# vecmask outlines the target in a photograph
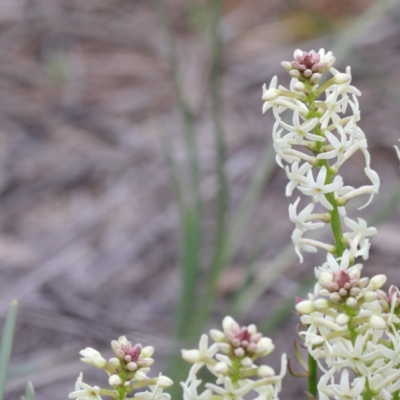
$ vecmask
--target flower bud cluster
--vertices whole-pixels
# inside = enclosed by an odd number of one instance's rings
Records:
[[[276,399],[281,388],[282,379],[286,372],[286,354],[282,355],[282,363],[280,375],[276,375],[273,369],[267,365],[259,365],[254,362],[261,357],[267,356],[274,350],[274,346],[270,338],[264,337],[258,332],[255,325],[241,326],[230,317],[225,317],[222,324],[223,330],[211,330],[210,335],[214,342],[210,347],[208,343],[208,336],[204,334],[201,338],[198,349],[181,351],[184,360],[193,364],[187,381],[181,383],[184,391],[184,400],[190,400],[199,398],[203,400],[228,398],[243,399],[250,393],[254,391],[260,394],[264,400]],[[216,384],[208,383],[202,393],[198,395],[197,388],[202,382],[195,376],[204,365],[216,378]]]
[[[295,189],[312,200],[306,207],[298,211],[300,198],[290,205],[289,210],[290,218],[295,225],[292,240],[301,261],[304,260],[300,251],[316,252],[318,247],[334,254],[338,253],[337,243],[325,243],[305,237],[308,231],[320,229],[334,219],[342,221],[349,230],[342,236],[346,247],[350,250],[351,258],[361,257],[368,258],[370,244],[369,237],[377,233],[375,228],[368,227],[364,220],[354,221],[346,216],[345,206],[350,199],[363,195],[370,195],[367,206],[379,189],[380,183],[379,176],[370,166],[370,157],[364,132],[358,125],[360,113],[357,97],[361,95],[358,89],[351,85],[351,71],[349,66],[344,74],[333,68],[335,60],[331,52],[327,53],[322,48],[318,53],[295,50],[294,61],[282,63],[292,77],[289,90],[282,86],[277,87],[277,76],[273,78],[268,89],[264,85],[262,97],[264,101],[263,113],[272,108],[276,121],[273,128],[273,139],[277,164],[285,169],[289,182],[286,188],[286,195],[290,197]],[[355,152],[360,152],[364,155],[365,163],[364,171],[370,183],[357,188],[345,185],[339,173],[342,166]],[[332,77],[319,86],[319,82],[323,73],[329,71]],[[292,123],[285,122],[281,116],[288,110],[292,115]],[[314,211],[315,205],[319,208],[319,212]]]
[[[400,291],[392,285],[387,293],[381,289],[386,281],[386,275],[376,275],[370,279],[361,277],[361,264],[349,266],[349,251],[346,251],[340,260],[336,260],[332,255],[328,255],[328,262],[315,270],[318,280],[314,295],[309,295],[309,299],[298,302],[295,308],[301,316],[301,322],[307,329],[301,333],[304,338],[309,354],[316,360],[324,374],[318,386],[320,399],[339,398],[349,398],[362,399],[366,392],[367,381],[374,399],[391,399],[394,392],[399,391],[400,367]],[[340,384],[335,383],[335,373],[341,373]],[[350,379],[349,370],[356,378]]]
[[[155,349],[151,346],[143,347],[139,344],[133,345],[125,336],[121,336],[117,341],[113,340],[110,345],[116,356],[107,361],[98,351],[92,348],[87,348],[80,351],[81,361],[88,364],[105,371],[109,375],[108,383],[113,389],[106,389],[95,386],[91,386],[82,382],[82,372],[76,383],[74,392],[70,393],[69,398],[88,399],[92,399],[101,400],[102,395],[117,399],[125,399],[128,394],[135,392],[135,398],[143,400],[157,396],[157,400],[171,400],[168,394],[162,393],[164,388],[171,386],[173,382],[167,377],[160,374],[158,377],[151,378],[147,375],[150,371],[150,367],[155,361],[151,358]],[[149,386],[150,391],[141,392],[137,392],[138,389],[143,388]]]
[[[334,64],[335,59],[330,52],[325,55],[323,54],[317,53],[313,50],[308,53],[297,49],[294,54],[295,61],[289,62],[283,62],[282,65],[289,73],[291,77],[298,79],[300,83],[305,81],[309,81],[311,85],[317,84],[321,77],[323,72]],[[302,87],[296,83],[297,87]]]

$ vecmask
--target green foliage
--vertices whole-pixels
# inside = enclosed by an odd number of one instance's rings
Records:
[[[14,332],[17,312],[17,301],[13,301],[6,319],[1,342],[0,353],[0,400],[4,400],[5,389],[8,372],[8,369],[11,355],[13,339]]]

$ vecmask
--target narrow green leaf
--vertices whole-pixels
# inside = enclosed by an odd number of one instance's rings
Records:
[[[17,302],[15,299],[11,304],[9,312],[7,316],[4,328],[1,342],[0,353],[0,400],[3,400],[5,392],[6,378],[7,378],[9,362],[10,361],[13,339],[14,330],[15,326],[17,310]]]
[[[23,398],[25,400],[34,400],[35,397],[34,388],[31,382],[28,382],[28,385],[27,385],[25,394]]]

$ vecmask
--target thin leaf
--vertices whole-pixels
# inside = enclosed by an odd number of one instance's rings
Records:
[[[9,312],[7,316],[4,328],[3,333],[0,350],[0,400],[3,400],[5,392],[6,379],[8,374],[8,368],[11,355],[12,345],[17,312],[17,302],[15,299],[11,304]]]
[[[34,400],[35,396],[34,388],[31,382],[28,382],[28,386],[27,384],[25,395],[23,397],[24,400]]]

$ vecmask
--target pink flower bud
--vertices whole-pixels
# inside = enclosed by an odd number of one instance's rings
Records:
[[[238,357],[243,357],[245,353],[245,350],[241,347],[239,347],[234,350],[234,354]]]
[[[312,77],[311,76],[313,73],[311,69],[306,69],[304,72],[304,76],[308,77]]]
[[[127,355],[124,357],[124,361],[127,363],[128,363],[132,361],[132,357],[129,355]]]

